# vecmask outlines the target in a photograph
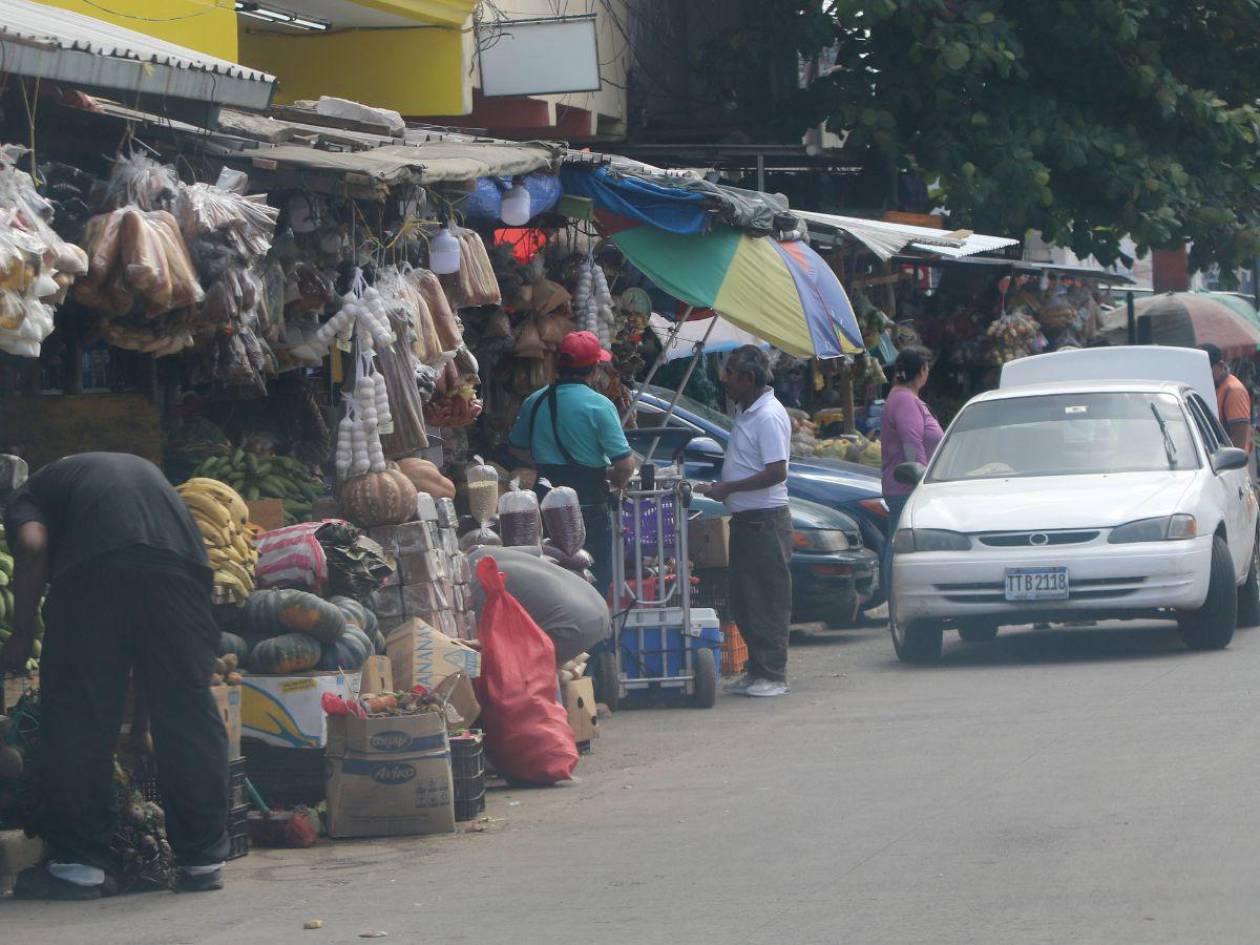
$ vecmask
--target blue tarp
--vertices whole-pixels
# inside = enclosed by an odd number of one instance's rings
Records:
[[[466,218],[497,220],[501,217],[502,194],[513,185],[510,178],[486,178],[477,179],[475,190],[459,201],[458,209]],[[563,194],[561,181],[554,174],[532,173],[524,176],[523,183],[531,198],[531,214],[536,216],[553,208]]]
[[[566,193],[591,199],[597,208],[679,235],[689,235],[704,232],[712,215],[705,209],[711,198],[702,193],[689,192],[677,187],[663,186],[642,179],[617,175],[604,166],[595,170],[562,168],[560,177]]]

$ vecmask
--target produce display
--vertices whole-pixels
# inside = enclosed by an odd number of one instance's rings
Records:
[[[1045,347],[1036,321],[1027,314],[1021,312],[1004,315],[993,322],[985,332],[990,344],[991,357],[994,363],[1001,364],[1037,353]]]
[[[341,509],[355,523],[366,528],[403,523],[415,517],[417,490],[411,480],[403,474],[397,465],[390,463],[381,472],[369,472],[350,479],[341,484],[338,501]]]
[[[589,331],[596,335],[605,349],[611,347],[615,326],[613,300],[604,271],[595,261],[592,255],[588,255],[578,275],[577,288],[573,298],[575,313],[579,330]]]
[[[201,463],[193,473],[196,477],[221,481],[247,501],[270,498],[282,500],[285,513],[285,524],[292,524],[310,517],[312,502],[326,491],[323,483],[311,474],[305,465],[290,457],[276,457],[262,458],[238,448],[230,455],[213,457]]]
[[[474,231],[465,229],[455,229],[454,233],[460,245],[460,269],[452,278],[455,283],[451,296],[459,305],[470,307],[500,304],[502,300],[498,281],[495,275],[490,259],[480,235]]]
[[[12,589],[12,582],[14,566],[14,559],[7,545],[4,526],[0,522],[0,646],[6,641],[12,634],[14,615],[14,597]],[[42,647],[43,630],[42,603],[37,610],[37,636],[33,649],[32,657],[28,660],[26,668],[29,673],[37,670]]]
[[[500,533],[505,547],[524,546],[539,547],[542,539],[542,524],[537,496],[532,491],[519,489],[519,483],[514,480],[509,485],[509,490],[499,498],[498,513]]]
[[[254,589],[254,567],[259,559],[249,527],[249,510],[241,496],[235,490],[218,480],[204,477],[195,477],[180,485],[176,490],[189,510],[205,543],[211,566],[214,570],[215,589],[228,603],[243,604]]]
[[[372,653],[385,651],[375,614],[351,597],[338,596],[326,600],[312,593],[296,589],[256,590],[245,603],[238,626],[240,634],[225,633],[221,635],[220,650],[234,661],[242,660],[251,672],[263,674],[292,674],[316,669],[358,671]]]
[[[72,282],[88,271],[87,254],[77,246],[62,239],[51,227],[52,205],[37,192],[31,177],[13,166],[19,152],[10,147],[0,152],[0,351],[23,357],[38,358],[43,341],[54,329],[53,309],[63,301]]]

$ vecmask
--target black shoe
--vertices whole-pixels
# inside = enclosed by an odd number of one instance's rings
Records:
[[[15,899],[32,900],[83,901],[101,899],[103,890],[101,885],[85,886],[55,877],[42,865],[21,870],[16,880],[13,895]]]
[[[190,874],[180,869],[176,875],[175,892],[200,892],[220,890],[224,888],[223,871],[221,867],[212,872],[197,874]]]

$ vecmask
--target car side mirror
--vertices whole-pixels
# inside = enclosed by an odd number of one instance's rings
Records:
[[[712,438],[703,436],[693,438],[688,442],[685,452],[686,458],[693,461],[710,463],[716,466],[721,464],[724,459],[724,452],[720,444]]]
[[[922,464],[915,462],[906,462],[896,466],[894,470],[894,480],[901,484],[911,486],[917,486],[923,478],[926,472],[926,467]]]
[[[1247,451],[1234,447],[1222,447],[1212,454],[1211,462],[1214,472],[1219,473],[1247,468],[1249,461]]]

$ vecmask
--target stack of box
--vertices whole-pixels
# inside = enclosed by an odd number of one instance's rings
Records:
[[[435,504],[435,518],[370,529],[369,534],[394,560],[397,569],[375,596],[375,610],[383,633],[387,636],[409,619],[419,618],[452,639],[468,639],[474,637],[476,626],[469,583],[471,576],[466,559],[459,547],[456,512],[452,500],[440,499]]]
[[[453,501],[449,499],[440,499],[436,501],[437,520],[442,548],[447,560],[451,584],[451,609],[455,624],[455,633],[449,634],[458,639],[475,639],[477,626],[471,587],[472,576],[467,557],[460,547],[457,529],[458,520]]]

